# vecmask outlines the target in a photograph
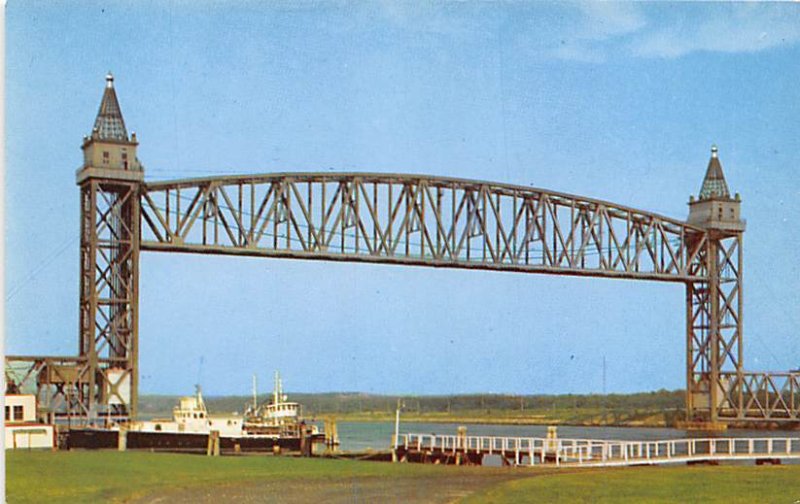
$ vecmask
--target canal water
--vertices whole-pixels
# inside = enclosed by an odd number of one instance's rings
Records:
[[[558,437],[565,438],[640,441],[694,438],[725,437],[800,437],[800,430],[752,430],[732,429],[715,433],[688,431],[670,428],[603,427],[558,426]],[[546,438],[547,426],[532,426],[407,422],[400,421],[400,434],[409,433],[447,435],[455,435],[459,426],[467,426],[467,435]],[[394,422],[338,422],[338,431],[342,451],[384,450],[390,448],[391,439],[394,432]]]

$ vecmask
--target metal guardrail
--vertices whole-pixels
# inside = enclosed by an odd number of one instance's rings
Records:
[[[513,456],[514,465],[532,465],[552,464],[559,466],[615,466],[733,460],[779,459],[800,459],[800,438],[767,437],[753,438],[701,438],[643,441],[601,440],[589,439],[555,439],[528,437],[463,436],[408,433],[400,435],[399,445],[407,451],[429,452],[472,452],[490,455]]]

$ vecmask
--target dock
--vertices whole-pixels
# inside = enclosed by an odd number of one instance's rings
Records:
[[[486,456],[500,457],[502,465],[515,466],[602,467],[646,465],[683,464],[717,464],[724,461],[749,461],[758,464],[779,464],[785,460],[800,459],[800,438],[769,437],[747,438],[698,438],[640,441],[552,438],[443,435],[410,433],[400,435],[395,453],[396,460],[407,462],[453,464],[458,465],[482,465]]]

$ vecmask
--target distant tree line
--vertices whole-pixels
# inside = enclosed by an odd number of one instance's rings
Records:
[[[630,394],[586,395],[577,394],[549,395],[474,394],[425,396],[401,395],[380,395],[350,392],[336,393],[289,393],[290,400],[303,405],[306,416],[334,414],[372,413],[393,413],[399,400],[404,404],[404,411],[425,414],[435,413],[454,414],[469,412],[489,413],[494,412],[594,409],[622,411],[675,409],[684,407],[685,392],[681,390],[663,390]],[[141,395],[139,402],[140,416],[169,416],[179,396]],[[252,404],[252,397],[243,396],[205,397],[208,409],[212,413],[242,412],[248,404]],[[269,400],[270,394],[258,396],[259,405]]]

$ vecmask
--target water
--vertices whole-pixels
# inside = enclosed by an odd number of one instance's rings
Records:
[[[758,437],[800,437],[800,432],[793,430],[748,430],[734,429],[713,433],[682,430],[671,428],[604,427],[558,426],[558,437],[565,438],[642,441],[693,438]],[[458,426],[467,426],[467,435],[546,438],[547,426],[490,425],[480,424],[405,422],[401,421],[400,434],[413,433],[447,435],[456,435]],[[341,444],[340,449],[346,451],[385,450],[390,448],[391,438],[394,433],[394,422],[338,422],[338,432]]]

